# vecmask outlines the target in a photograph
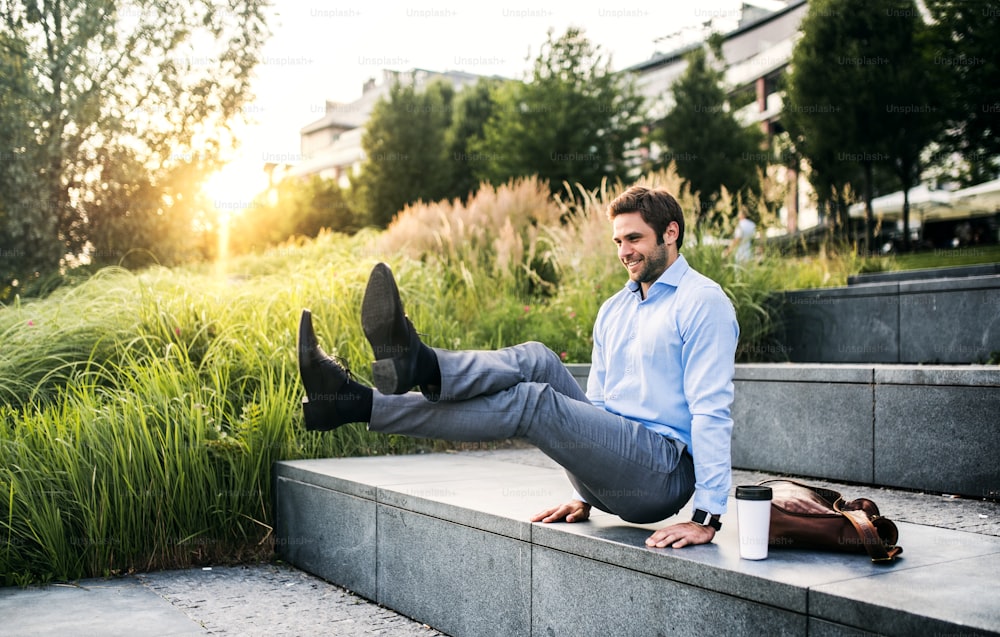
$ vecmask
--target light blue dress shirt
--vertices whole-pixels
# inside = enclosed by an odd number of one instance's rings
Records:
[[[692,269],[681,254],[651,286],[644,300],[638,283],[632,282],[601,305],[593,330],[594,346],[587,395],[591,403],[684,443],[693,457],[696,481],[693,507],[715,514],[725,513],[731,481],[731,443],[735,358],[739,329],[732,303],[718,284]]]

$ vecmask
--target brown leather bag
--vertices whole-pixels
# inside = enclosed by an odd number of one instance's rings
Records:
[[[820,487],[813,487],[790,480],[768,480],[758,484],[772,488],[771,514],[768,545],[773,548],[798,548],[832,550],[848,552],[867,552],[873,563],[889,563],[902,553],[902,548],[896,545],[898,534],[897,526],[890,520],[881,516],[875,502],[864,498],[846,502],[838,492]]]

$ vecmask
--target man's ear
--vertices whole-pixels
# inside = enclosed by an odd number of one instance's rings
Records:
[[[668,245],[676,244],[679,233],[679,224],[675,221],[669,222],[663,237],[663,242]]]

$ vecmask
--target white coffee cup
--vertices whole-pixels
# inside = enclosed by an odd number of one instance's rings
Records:
[[[760,560],[767,558],[771,507],[772,491],[770,487],[754,485],[746,485],[736,487],[737,516],[740,552],[741,559]]]

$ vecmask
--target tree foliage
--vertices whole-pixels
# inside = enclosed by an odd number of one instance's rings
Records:
[[[360,176],[351,181],[358,207],[366,211],[370,223],[384,228],[407,203],[469,197],[483,181],[501,185],[513,177],[536,175],[558,190],[564,181],[594,188],[605,178],[624,177],[633,162],[628,155],[640,139],[642,118],[640,97],[627,77],[610,72],[610,62],[576,29],[571,29],[557,41],[551,32],[536,61],[529,82],[484,80],[457,93],[449,84],[435,81],[422,90],[408,78],[403,78],[390,88],[389,98],[375,105],[362,141],[366,157]]]
[[[657,161],[658,167],[665,167],[674,162],[677,172],[700,199],[699,222],[715,207],[724,187],[730,194],[756,198],[760,196],[759,170],[763,169],[767,159],[762,151],[764,136],[757,126],[744,127],[736,119],[728,103],[723,70],[714,67],[706,47],[695,49],[686,56],[688,67],[671,88],[675,105],[651,135],[651,139],[666,148]],[[715,58],[721,58],[721,52],[715,51]]]
[[[219,149],[227,142],[225,130],[250,97],[249,83],[267,32],[264,20],[265,0],[194,0],[180,5],[159,0],[50,0],[4,0],[0,5],[0,128],[5,158],[0,167],[0,285],[10,291],[15,283],[57,269],[67,256],[90,252],[119,256],[126,246],[154,250],[170,262],[172,251],[188,249],[170,245],[164,227],[176,228],[174,238],[183,242],[190,237],[188,221],[197,213],[197,181],[215,165]]]
[[[419,200],[432,201],[448,196],[451,182],[451,163],[447,155],[446,133],[451,122],[451,110],[455,92],[451,84],[444,81],[433,81],[423,90],[410,78],[399,78],[391,86],[388,100],[382,99],[374,107],[362,139],[365,158],[361,174],[352,182],[373,226],[385,227],[404,206]]]
[[[183,160],[157,170],[152,170],[127,149],[116,146],[95,149],[95,164],[100,166],[100,185],[91,192],[83,208],[86,216],[85,234],[79,238],[88,242],[88,258],[96,266],[115,264],[131,268],[139,268],[153,264],[170,265],[214,257],[217,248],[216,219],[204,217],[206,207],[198,188],[206,169],[200,160]]]
[[[588,188],[598,187],[602,179],[624,177],[633,163],[630,154],[640,137],[643,120],[642,100],[628,76],[611,72],[610,60],[575,27],[556,39],[551,30],[535,62],[529,81],[503,83],[495,92],[493,112],[485,125],[482,138],[470,145],[483,161],[477,164],[477,176],[496,185],[518,176],[536,175],[558,191],[564,182],[579,183]]]
[[[316,237],[324,229],[349,234],[359,230],[359,220],[347,201],[343,191],[336,181],[314,175],[306,180],[287,178],[278,183],[272,190],[257,198],[250,207],[230,219],[230,232],[229,245],[234,253],[246,253],[264,249],[281,243],[292,237]]]
[[[886,104],[886,112],[889,117],[889,124],[886,131],[886,152],[891,159],[892,168],[904,197],[902,214],[903,228],[903,245],[909,249],[911,240],[910,225],[909,190],[919,184],[926,165],[922,158],[924,151],[944,130],[945,94],[938,90],[943,83],[942,67],[933,64],[929,44],[930,34],[914,2],[899,2],[894,30],[886,36],[896,41],[892,49],[895,55],[891,63],[893,88],[897,91],[892,101]]]
[[[924,0],[932,18],[928,39],[929,55],[933,68],[943,71],[935,74],[935,93],[944,97],[943,118],[947,124],[943,141],[944,152],[958,154],[963,170],[958,179],[969,185],[995,178],[1000,172],[1000,65],[994,48],[1000,40],[1000,9],[996,4],[973,0]]]
[[[498,84],[496,80],[482,79],[475,85],[464,89],[456,95],[445,140],[447,155],[450,165],[450,176],[449,197],[464,199],[478,190],[482,163],[488,159],[489,155],[479,154],[476,149],[483,137],[485,125],[495,111],[494,93]]]
[[[918,160],[921,152],[935,136],[941,113],[936,112],[932,75],[921,47],[920,14],[913,0],[889,0],[874,4],[861,0],[813,0],[801,26],[802,35],[793,52],[787,89],[784,119],[799,152],[809,160],[817,193],[825,199],[840,191],[860,167],[861,189],[866,206],[865,247],[872,249],[872,206],[876,165],[895,171],[904,191],[916,183],[922,168]],[[904,222],[908,224],[908,211],[904,206]]]

